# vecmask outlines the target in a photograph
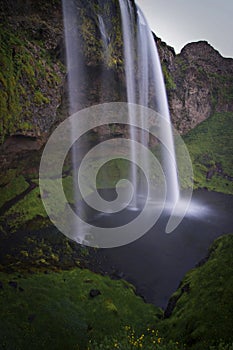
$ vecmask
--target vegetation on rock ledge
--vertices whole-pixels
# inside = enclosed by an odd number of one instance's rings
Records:
[[[189,150],[193,166],[194,174],[194,183],[196,188],[206,188],[210,190],[231,194],[233,194],[233,174],[232,172],[233,156],[232,131],[233,113],[216,113],[210,117],[188,133],[184,138],[184,140]]]
[[[54,92],[59,89],[62,81],[59,64],[52,64],[48,54],[43,48],[34,42],[28,41],[26,37],[20,37],[9,25],[6,30],[5,25],[0,25],[0,39],[1,43],[0,48],[0,84],[1,88],[0,93],[0,98],[1,102],[0,109],[0,114],[1,118],[0,125],[0,144],[4,141],[5,137],[17,133],[28,134],[37,136],[42,131],[46,129],[46,124],[50,124],[54,116],[51,114],[54,103],[58,102],[58,96],[54,97]],[[50,123],[43,119],[50,117]]]
[[[198,267],[187,273],[179,288],[172,298],[172,303],[173,307],[161,325],[161,332],[172,339],[178,339],[187,344],[188,349],[207,349],[209,345],[216,346],[220,342],[233,344],[232,326],[233,322],[233,317],[232,313],[233,305],[232,293],[233,285],[233,235],[225,235],[216,240],[210,249],[208,260]],[[223,347],[219,346],[220,350]]]

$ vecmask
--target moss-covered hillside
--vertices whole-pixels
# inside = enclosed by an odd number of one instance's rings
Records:
[[[233,194],[233,170],[232,166],[233,162],[233,146],[232,137],[233,113],[215,113],[192,130],[183,138],[189,151],[193,166],[194,176],[194,188],[206,188],[210,190],[226,193]]]
[[[233,306],[232,289],[233,291],[233,235],[226,235],[216,240],[210,249],[208,259],[187,274],[183,280],[178,290],[172,297],[165,313],[165,318],[161,325],[161,329],[169,337],[176,339],[179,334],[179,340],[186,344],[189,349],[205,349],[220,342],[233,343],[233,336],[232,332],[233,316],[232,312]]]
[[[136,331],[142,331],[155,325],[161,312],[153,306],[143,302],[141,298],[135,296],[133,287],[124,281],[112,281],[108,277],[104,278],[87,270],[76,269],[69,271],[57,273],[29,275],[7,275],[0,272],[0,304],[1,310],[0,325],[0,345],[1,349],[83,349],[87,349],[89,340],[101,341],[106,336],[121,333],[126,325],[131,325]]]

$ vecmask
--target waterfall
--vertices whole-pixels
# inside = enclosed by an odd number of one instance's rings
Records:
[[[136,55],[135,48],[134,23],[134,15],[132,7],[130,3],[123,0],[119,0],[119,2],[121,13],[122,25],[123,43],[124,55],[125,67],[126,85],[128,108],[129,119],[130,125],[130,140],[136,140],[136,132],[135,127],[131,126],[135,124],[134,115],[134,111],[131,105],[137,103],[136,96],[136,89],[135,64]],[[132,161],[131,168],[131,180],[134,190],[135,194],[133,200],[132,209],[137,209],[137,201],[138,183],[136,161],[137,157],[135,148],[131,142],[131,157]]]
[[[139,11],[137,19],[137,70],[140,75],[138,80],[139,84],[138,93],[139,93],[138,100],[138,104],[142,106],[148,107],[149,103],[149,64],[148,49],[148,45],[145,36],[144,37],[145,25],[144,19]],[[140,118],[141,120],[141,128],[142,128],[140,140],[145,147],[149,147],[149,134],[142,130],[148,129],[148,125],[147,120],[144,115],[142,110]],[[149,162],[146,156],[143,160],[143,168],[150,168]],[[144,188],[140,183],[139,190],[140,194],[144,192]]]
[[[69,110],[69,114],[71,115],[76,112],[82,106],[83,102],[80,96],[79,91],[81,83],[85,78],[85,67],[81,53],[78,29],[79,25],[79,16],[77,16],[77,10],[75,0],[62,0],[63,16],[66,53],[66,63],[68,74],[68,88]],[[73,194],[74,210],[79,213],[80,216],[84,215],[84,208],[82,203],[80,200],[80,193],[78,183],[78,164],[79,154],[77,146],[75,144],[76,136],[74,131],[76,126],[71,121],[70,130],[70,135],[72,143],[71,153],[73,168]],[[72,236],[80,243],[85,242],[84,223],[78,223],[74,220],[71,226],[73,229]]]
[[[137,13],[136,34],[134,28],[134,21],[133,8],[130,0],[119,0],[121,12],[124,50],[125,69],[127,88],[127,99],[129,103],[136,103],[148,107],[152,107],[156,106],[156,110],[161,116],[160,121],[161,139],[166,140],[166,148],[162,144],[163,163],[163,167],[166,179],[167,187],[167,200],[171,205],[175,205],[179,198],[179,187],[176,162],[175,150],[173,138],[172,129],[165,86],[159,57],[155,41],[146,19],[138,6]],[[132,164],[132,182],[137,192],[137,178],[135,166]],[[141,141],[145,146],[149,147],[148,135],[141,131]],[[150,83],[154,88],[154,99],[150,103],[149,88]],[[135,128],[131,126],[130,133],[132,139],[136,140]],[[131,120],[131,124],[134,124],[133,113],[128,112]],[[141,120],[142,130],[146,129],[145,128],[143,114]],[[133,162],[137,158],[132,148],[132,158]],[[144,165],[149,164],[148,160],[144,159]],[[136,72],[139,72],[136,82]],[[135,37],[137,37],[137,45],[135,42]]]
[[[99,30],[100,28],[101,37],[103,45],[103,52],[106,63],[108,63],[109,56],[109,52],[108,45],[110,39],[109,38],[107,33],[105,24],[103,18],[100,14],[98,14]]]
[[[143,24],[139,22],[139,26],[143,26],[145,30],[139,30],[140,42],[145,43],[146,42],[147,46],[146,55],[149,55],[151,62],[151,69],[150,73],[156,90],[155,100],[157,108],[157,112],[161,115],[160,122],[161,138],[166,141],[166,149],[163,144],[162,148],[164,171],[165,175],[167,184],[167,190],[168,194],[167,198],[171,205],[175,205],[179,199],[179,186],[177,170],[175,149],[174,144],[171,121],[170,116],[164,80],[159,57],[156,45],[151,31],[141,10],[138,7],[139,18],[143,18]],[[166,126],[170,125],[170,127]]]

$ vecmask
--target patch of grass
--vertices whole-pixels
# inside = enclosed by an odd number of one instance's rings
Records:
[[[167,68],[165,63],[162,63],[162,69],[164,78],[167,91],[173,90],[176,89],[176,85],[172,77]]]
[[[97,178],[97,184],[98,188],[114,188],[116,184],[120,179],[129,178],[130,170],[130,164],[127,160],[118,158],[120,159],[118,159],[112,160],[108,162],[102,167],[98,173]]]
[[[45,104],[43,103],[48,104],[50,102],[49,98],[45,97],[40,91],[35,91],[34,96],[34,102],[36,105]]]
[[[22,273],[29,272],[57,271],[79,267],[86,268],[91,264],[90,259],[95,260],[95,249],[84,247],[70,240],[66,237],[54,227],[45,222],[46,227],[42,228],[42,220],[38,221],[36,217],[31,222],[26,223],[26,231],[24,228],[16,233],[5,235],[1,235],[0,256],[0,271]],[[35,230],[36,226],[41,228],[39,230]]]
[[[147,327],[143,333],[138,333],[133,329],[129,326],[125,326],[124,330],[121,334],[117,334],[112,338],[105,337],[99,345],[96,341],[89,343],[88,350],[98,350],[102,349],[109,350],[115,349],[124,350],[140,349],[149,350],[155,350],[153,349],[162,350],[179,350],[184,349],[183,345],[177,342],[172,341],[168,341],[160,336],[158,330],[151,328]]]
[[[14,169],[12,168],[5,171],[6,172],[1,172],[0,175],[0,186],[3,187],[10,183],[18,174],[17,169]]]
[[[21,200],[14,205],[5,213],[4,217],[4,221],[8,224],[11,229],[11,231],[15,231],[21,227],[25,225],[25,223],[38,217],[47,218],[47,214],[43,206],[43,204],[40,198],[40,193],[38,187],[35,188]]]
[[[217,191],[225,193],[233,194],[233,174],[232,170],[233,158],[233,150],[232,133],[233,117],[233,113],[216,113],[210,117],[188,133],[184,138],[184,140],[189,150],[193,165],[195,184],[196,187],[205,187],[211,190]]]
[[[220,349],[229,347],[221,347],[218,343],[232,344],[233,340],[232,330],[233,318],[232,312],[233,306],[232,289],[233,291],[233,234],[220,237],[215,241],[210,250],[210,255],[207,262],[191,271],[186,275],[179,289],[174,295],[178,300],[174,309],[170,317],[162,322],[161,327],[161,332],[171,339],[177,339],[186,344],[191,349],[205,349],[212,345],[212,346]]]
[[[156,315],[160,314],[160,310],[149,304],[145,304],[140,297],[135,296],[133,286],[123,281],[113,281],[109,278],[97,275],[87,270],[74,269],[75,270],[56,273],[22,276],[0,273],[0,279],[2,287],[0,291],[0,306],[1,310],[0,327],[0,347],[8,349],[52,349],[86,349],[90,340],[99,342],[106,336],[121,332],[125,325],[131,324],[138,332],[157,323],[158,319]],[[95,297],[89,297],[92,289],[99,290],[101,294]]]
[[[220,99],[226,102],[226,103],[230,102],[231,104],[233,97],[233,78],[231,74],[226,75],[224,74],[212,73],[208,73],[209,76],[212,81],[212,86],[214,86],[215,87],[214,94],[214,98]],[[219,87],[217,90],[216,91],[216,87]]]
[[[27,189],[29,185],[28,184],[23,176],[22,175],[17,177],[16,177],[9,183],[4,186],[1,190],[0,203],[0,207],[6,202],[10,200]]]

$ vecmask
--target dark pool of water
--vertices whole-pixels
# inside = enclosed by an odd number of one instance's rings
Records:
[[[129,281],[135,285],[138,293],[143,296],[145,300],[163,308],[165,308],[171,295],[177,288],[185,273],[191,269],[207,255],[208,249],[215,238],[223,234],[229,233],[233,233],[233,196],[202,190],[194,191],[192,202],[194,205],[194,210],[184,218],[182,222],[175,231],[170,234],[164,232],[168,217],[164,213],[154,227],[142,237],[133,243],[121,247],[106,249],[100,249],[98,253],[102,269],[110,274],[115,273]],[[97,216],[93,223],[100,226],[107,227],[116,226],[132,218],[132,212],[126,210],[122,213],[113,215]]]

